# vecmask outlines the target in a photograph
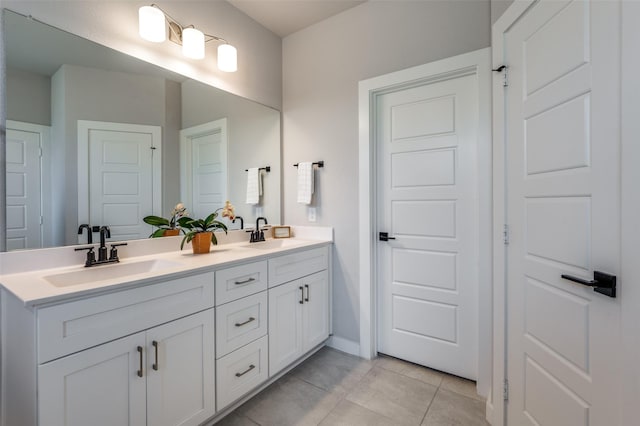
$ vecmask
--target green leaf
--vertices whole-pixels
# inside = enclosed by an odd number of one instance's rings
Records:
[[[217,239],[214,232],[212,232],[211,235],[211,241],[213,245],[217,245]]]
[[[168,220],[164,218],[157,216],[156,216],[150,215],[152,216],[147,216],[143,218],[144,222],[153,226],[159,226],[157,227],[163,226],[170,227],[170,224]]]
[[[164,234],[165,229],[161,228],[153,232],[150,236],[150,238],[155,238],[162,237]]]

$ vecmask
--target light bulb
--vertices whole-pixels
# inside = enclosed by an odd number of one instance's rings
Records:
[[[233,72],[237,71],[237,49],[229,44],[221,44],[218,48],[218,67],[221,71],[228,72]]]
[[[194,28],[185,28],[182,32],[182,49],[183,55],[189,58],[196,59],[203,59],[205,56],[205,38],[204,34],[200,31]]]
[[[153,42],[163,42],[166,38],[166,25],[164,13],[158,8],[151,6],[144,6],[139,9],[139,34],[144,39]]]

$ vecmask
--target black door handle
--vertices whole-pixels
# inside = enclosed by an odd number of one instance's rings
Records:
[[[382,241],[394,240],[397,238],[393,237],[389,237],[387,232],[379,232],[379,240]]]
[[[614,298],[616,297],[616,291],[617,285],[616,280],[616,276],[598,271],[594,271],[594,280],[587,280],[566,274],[561,275],[562,278],[587,286],[593,287],[595,292]]]

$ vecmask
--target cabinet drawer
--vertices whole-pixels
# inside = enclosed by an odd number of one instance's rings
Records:
[[[269,260],[269,287],[273,287],[328,268],[328,247],[317,248],[278,257]]]
[[[216,271],[216,303],[220,305],[267,289],[267,261],[261,261],[224,269]]]
[[[217,307],[216,312],[216,358],[219,358],[248,343],[266,334],[267,332],[267,291],[263,292]]]
[[[219,411],[228,405],[252,390],[265,381],[268,377],[268,337],[265,336],[260,339],[253,342],[233,352],[217,361],[217,373],[216,377],[217,387],[217,410]]]
[[[43,363],[56,358],[137,332],[214,306],[214,273],[211,272],[109,294],[89,298],[40,309],[37,314],[38,363]]]

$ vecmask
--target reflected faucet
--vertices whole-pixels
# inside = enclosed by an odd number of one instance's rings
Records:
[[[106,238],[111,238],[110,229],[108,226],[101,226],[99,230],[100,236],[100,246],[98,250],[98,262],[101,262],[107,260],[107,255]]]
[[[232,221],[232,223],[235,223],[238,218],[240,221],[240,228],[241,230],[244,229],[244,221],[242,217],[240,216],[235,216],[235,217]]]
[[[264,233],[265,232],[259,229],[260,221],[263,220],[265,225],[269,224],[268,223],[266,218],[262,217],[258,217],[256,221],[256,225],[255,230],[251,233],[251,237],[250,241],[251,243],[265,241]]]
[[[86,228],[87,230],[87,244],[91,244],[93,243],[92,238],[92,229],[90,225],[88,224],[81,224],[78,229],[78,235],[82,235],[84,229]]]

